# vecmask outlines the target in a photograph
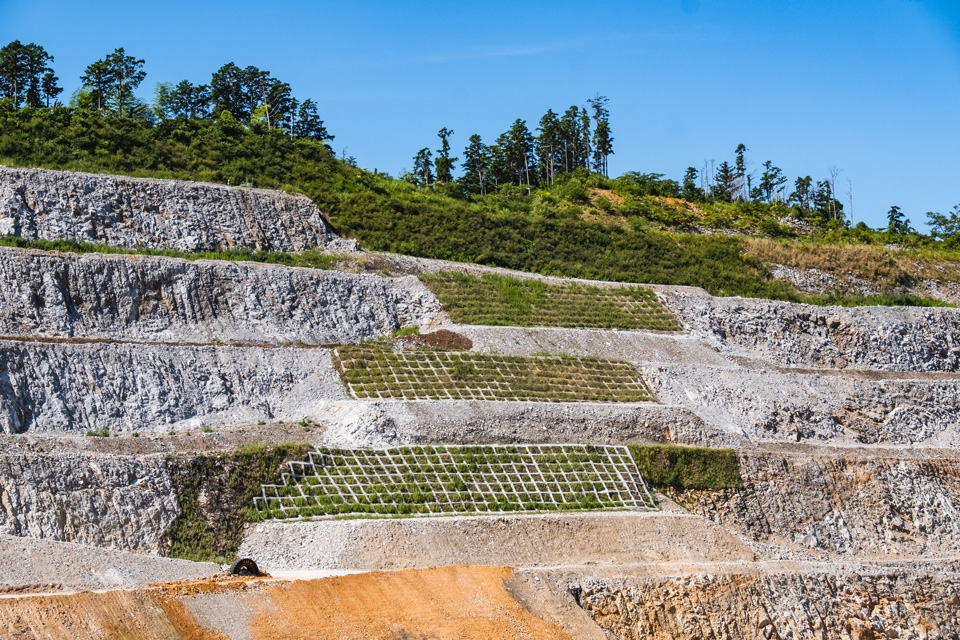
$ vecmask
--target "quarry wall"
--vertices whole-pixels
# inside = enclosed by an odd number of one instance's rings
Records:
[[[172,484],[161,457],[141,458],[121,456],[93,456],[66,453],[62,454],[0,454],[0,533],[153,554],[158,554],[161,536],[181,511]]]
[[[313,248],[356,249],[356,243],[342,240],[334,234],[326,220],[308,197],[281,192],[183,181],[140,178],[35,169],[0,168],[0,235],[15,235],[31,239],[67,239],[123,247],[172,248],[186,251],[240,248],[269,251],[300,251]]]
[[[798,367],[874,369],[892,371],[957,372],[960,367],[960,310],[947,308],[873,307],[822,307],[765,300],[734,298],[717,298],[680,291],[660,291],[668,306],[694,334],[699,335],[725,354],[762,358],[778,365]]]
[[[207,341],[298,342],[309,344],[342,344],[387,334],[402,327],[424,323],[439,313],[440,307],[432,293],[413,277],[393,279],[323,270],[286,267],[248,262],[194,261],[157,257],[91,254],[79,255],[0,248],[0,335],[31,335],[165,341]]]
[[[283,347],[184,346],[117,343],[82,344],[29,342],[0,340],[0,431],[7,433],[54,431],[146,431],[273,419],[297,419],[310,414],[310,407],[321,398],[347,398],[334,368],[328,349]]]

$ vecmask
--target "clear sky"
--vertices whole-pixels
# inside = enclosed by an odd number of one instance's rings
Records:
[[[577,2],[366,2],[349,0],[302,2],[110,1],[0,0],[0,44],[16,39],[45,46],[68,95],[76,89],[85,66],[119,47],[146,61],[141,97],[151,99],[155,82],[187,79],[202,84],[224,62],[258,66],[292,85],[295,97],[315,99],[337,151],[355,157],[361,166],[398,175],[420,147],[438,148],[440,127],[454,129],[453,148],[460,156],[470,134],[479,133],[489,142],[521,117],[533,128],[548,107],[558,112],[597,95],[608,95],[615,154],[610,159],[611,176],[627,171],[658,172],[679,180],[686,167],[733,158],[735,145],[744,142],[754,172],[769,158],[790,177],[827,178],[830,166],[839,168],[838,195],[848,209],[848,180],[853,184],[853,219],[881,227],[890,206],[897,203],[918,227],[928,211],[948,212],[960,199],[960,0],[649,0]]]

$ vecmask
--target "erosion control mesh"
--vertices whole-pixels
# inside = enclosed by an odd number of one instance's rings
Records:
[[[634,366],[627,362],[591,357],[551,356],[508,356],[467,352],[424,350],[399,350],[373,345],[342,346],[334,351],[334,358],[344,383],[355,398],[387,398],[413,400],[431,399],[562,402],[646,402],[656,401]]]
[[[281,484],[263,484],[261,495],[254,499],[254,507],[261,517],[279,519],[318,516],[369,514],[377,516],[478,514],[576,510],[624,509],[649,510],[657,509],[627,447],[582,445],[422,446],[377,450],[353,450],[321,448],[310,453],[307,460],[291,462]]]
[[[420,275],[421,280],[433,291],[453,321],[461,324],[635,329],[677,331],[683,327],[649,288],[636,286],[598,287],[576,283],[564,284],[550,284],[534,279],[519,279],[487,274],[481,277],[449,272]]]

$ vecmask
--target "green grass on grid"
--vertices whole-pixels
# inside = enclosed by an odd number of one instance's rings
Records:
[[[510,356],[469,352],[420,349],[412,350],[396,350],[373,343],[353,346],[343,346],[334,351],[334,360],[343,381],[353,396],[359,399],[384,398],[415,400],[469,400],[567,402],[647,402],[656,400],[636,369],[628,362],[593,357],[553,356]]]
[[[434,292],[453,321],[462,324],[514,326],[541,326],[678,331],[682,328],[676,319],[657,298],[651,289],[644,287],[598,287],[578,283],[552,284],[534,279],[520,279],[490,274],[477,277],[455,272],[441,272],[419,276],[421,280]]]
[[[290,472],[283,475],[283,484],[264,485],[261,495],[253,501],[260,518],[284,519],[320,516],[403,516],[618,509],[653,510],[657,508],[626,447],[582,445],[520,445],[442,446],[411,446],[385,450],[351,450],[322,448],[309,454],[307,461],[289,463]]]

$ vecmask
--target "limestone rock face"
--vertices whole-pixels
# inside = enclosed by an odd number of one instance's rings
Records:
[[[210,424],[250,422],[275,418],[299,418],[309,414],[310,405],[321,398],[346,398],[346,393],[335,371],[327,349],[153,345],[121,343],[79,344],[59,344],[0,341],[0,432],[17,433],[28,431],[153,431]]]
[[[181,342],[301,342],[309,344],[342,344],[387,334],[401,327],[426,323],[441,311],[436,298],[414,277],[395,279],[314,269],[296,268],[247,262],[199,261],[139,256],[89,254],[81,255],[0,248],[0,335],[31,335]]]
[[[93,457],[81,454],[12,454],[0,456],[0,533],[157,554],[162,535],[181,511],[169,475],[161,458],[141,459],[126,457],[100,456]]]
[[[632,580],[587,580],[576,586],[580,604],[612,638],[667,640],[723,637],[731,639],[784,638],[806,639],[831,638],[956,638],[960,629],[955,613],[960,585],[957,562],[926,566],[894,568],[865,566],[846,570],[793,572],[749,573],[726,575],[702,575]]]
[[[798,367],[877,369],[891,371],[960,372],[960,310],[947,308],[862,307],[854,308],[821,307],[765,300],[713,297],[680,293],[664,294],[668,305],[694,333],[707,339],[723,353],[763,358],[779,365]]]
[[[745,453],[740,453],[740,468],[744,483],[743,487],[713,492],[690,492],[684,498],[692,511],[761,544],[768,553],[786,554],[784,558],[828,558],[832,555],[869,557],[910,556],[918,557],[955,556],[960,552],[960,461],[952,458],[935,458],[933,451],[921,458],[851,455],[818,456]]]
[[[301,195],[290,195],[283,192],[171,180],[163,180],[33,169],[0,168],[0,235],[15,235],[32,239],[69,239],[123,247],[172,248],[187,251],[239,248],[278,251],[300,251],[313,248],[356,249],[356,243],[339,239],[310,199]]]

